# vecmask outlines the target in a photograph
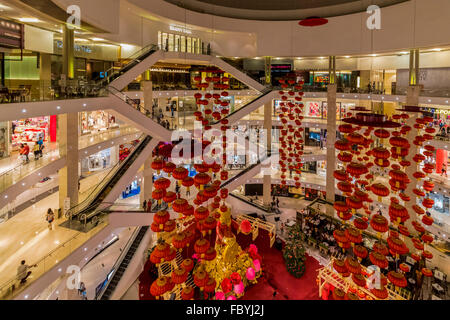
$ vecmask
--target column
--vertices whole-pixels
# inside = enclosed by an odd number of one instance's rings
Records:
[[[328,85],[327,96],[327,122],[326,153],[327,157],[326,172],[326,200],[332,203],[335,203],[335,187],[334,172],[336,164],[336,155],[334,146],[336,139],[336,99],[337,89],[336,80],[335,57],[333,56],[329,58],[329,66],[330,84]],[[334,214],[334,208],[330,205],[326,205],[326,213],[332,217]]]
[[[142,110],[140,111],[145,113],[147,109],[150,113],[152,111],[153,105],[153,96],[152,85],[152,81],[146,80],[145,79],[142,83],[143,89],[143,96],[144,104],[143,102],[144,110],[140,109]]]
[[[51,55],[49,54],[41,53],[40,56],[40,86],[39,88],[41,100],[51,98],[49,89],[51,86]],[[31,99],[31,94],[30,97]]]
[[[409,86],[407,89],[406,105],[411,106],[418,106],[419,102],[419,98],[421,87],[419,84],[419,49],[410,50],[409,73]]]
[[[264,56],[264,61],[265,79],[265,83],[266,85],[270,85],[271,83],[271,58],[270,56],[266,56],[265,58]]]
[[[74,70],[74,30],[69,28],[64,23],[63,28],[63,73],[67,79],[73,79],[75,75]]]
[[[263,129],[265,130],[266,134],[266,151],[268,155],[271,153],[272,135],[272,100],[264,105],[264,125]],[[271,201],[271,172],[270,168],[266,168],[264,172],[263,181],[263,205],[270,205]],[[269,162],[270,167],[271,162]]]
[[[78,113],[71,113],[69,114],[58,115],[58,143],[61,157],[66,157],[66,166],[58,171],[59,185],[59,207],[64,210],[64,204],[66,199],[69,199],[70,203],[70,208],[78,204],[79,161],[78,148]]]
[[[153,185],[153,169],[151,168],[152,158],[153,157],[150,157],[144,162],[143,177],[141,184],[140,197],[140,202],[141,206],[144,200],[151,201],[151,197]]]

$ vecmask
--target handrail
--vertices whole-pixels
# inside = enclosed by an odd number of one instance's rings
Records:
[[[261,92],[262,94],[258,96],[253,100],[240,107],[240,108],[225,116],[223,119],[227,119],[238,112],[247,107],[247,106],[252,104],[256,101],[266,96],[272,92],[273,90],[270,88],[266,88]],[[221,123],[220,122],[221,120],[214,122],[210,123],[214,125]]]
[[[122,166],[124,164],[133,156],[135,152],[138,148],[145,140],[147,136],[146,134],[142,134],[139,139],[140,141],[138,145],[133,146],[133,152],[129,154],[127,158],[123,161],[119,161],[117,164],[112,167],[99,184],[94,188],[89,196],[85,200],[69,209],[66,213],[66,217],[70,219],[74,216],[78,215],[82,211],[90,209],[92,206],[92,202],[95,198],[95,197],[99,196],[101,192],[107,184],[112,178],[119,170]],[[74,211],[78,212],[75,215]]]
[[[148,45],[142,48],[134,53],[130,56],[124,59],[125,60],[130,60],[130,61],[123,65],[118,69],[114,66],[105,71],[107,75],[105,78],[101,79],[94,79],[95,81],[99,81],[99,85],[103,85],[105,82],[109,83],[113,80],[114,80],[116,75],[121,73],[126,68],[143,56],[152,50],[153,50],[158,47],[157,46],[153,44],[148,44]]]
[[[64,248],[69,248],[68,255],[74,251],[83,245],[84,242],[75,246],[72,249],[69,245],[81,235],[87,235],[83,232],[78,232],[70,238],[58,246],[30,265],[39,267],[39,266],[43,267],[43,274],[55,266],[54,261],[54,255],[60,251]],[[4,299],[9,295],[8,293],[4,294],[5,289],[11,288],[18,280],[17,275],[16,275],[0,285],[0,290],[1,298]],[[98,222],[98,225],[103,227],[96,230],[95,235],[106,226],[108,221],[107,216],[103,216]],[[27,285],[17,288],[11,290],[10,294],[13,295],[25,289],[30,282],[27,282]],[[52,262],[48,268],[46,271],[45,264],[45,260],[51,257]],[[61,259],[67,257],[67,255],[63,257],[59,257],[61,261]],[[35,281],[38,278],[34,278]]]
[[[108,287],[115,274],[116,273],[118,268],[127,254],[131,246],[134,242],[142,227],[137,227],[123,249],[116,262],[112,267],[113,268],[110,269],[114,271],[110,278],[109,278],[107,282],[99,293],[96,295],[95,300],[100,300],[104,293]]]

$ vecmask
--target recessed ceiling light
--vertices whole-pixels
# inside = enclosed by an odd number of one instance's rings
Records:
[[[105,39],[96,37],[92,37],[94,38],[91,38],[91,40],[96,41],[105,41]]]
[[[438,52],[443,50],[440,48],[435,48],[431,50]]]
[[[344,58],[350,58],[350,56],[344,56]]]
[[[401,51],[403,52],[401,52],[399,53],[405,55],[409,53],[405,51]]]
[[[372,54],[369,56],[375,57],[378,55],[376,54]]]

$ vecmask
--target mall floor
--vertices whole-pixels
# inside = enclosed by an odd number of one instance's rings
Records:
[[[86,233],[82,233],[62,227],[58,226],[64,218],[55,220],[53,224],[53,230],[49,230],[45,217],[48,207],[57,211],[59,193],[56,192],[42,200],[35,203],[10,219],[0,224],[0,286],[16,276],[17,268],[22,260],[26,260],[27,265],[32,265],[38,262],[41,258],[75,236],[77,237],[71,242],[71,246],[80,245],[90,237],[96,230]],[[97,185],[108,171],[104,171],[88,177],[80,182],[81,186],[80,190],[86,190],[80,193],[80,202],[90,194],[92,186]],[[53,259],[48,259],[45,269],[47,270],[52,267],[68,254],[67,251],[59,255],[55,254]],[[28,282],[34,277],[32,272]],[[45,270],[36,270],[35,275],[38,271],[40,272]]]
[[[32,151],[29,155],[29,162],[24,165],[17,151],[11,153],[10,157],[0,160],[0,192],[4,191],[7,188],[18,181],[19,181],[34,171],[47,165],[59,158],[59,150],[57,142],[47,142],[43,151],[43,157],[35,161]],[[79,137],[79,149],[83,149],[95,144],[120,136],[138,132],[138,130],[133,127],[127,126],[123,126],[118,128],[109,130],[102,132]],[[30,149],[32,149],[32,145],[30,144]]]

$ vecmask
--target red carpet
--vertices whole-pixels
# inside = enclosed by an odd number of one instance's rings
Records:
[[[246,288],[245,294],[242,300],[319,300],[318,287],[316,281],[317,271],[320,267],[318,261],[307,255],[305,275],[298,279],[289,274],[286,269],[282,255],[282,252],[274,247],[270,248],[268,232],[260,229],[259,234],[254,243],[258,248],[258,252],[262,257],[262,266],[263,274],[258,280],[257,284]],[[148,271],[153,265],[148,261],[145,266],[144,270],[140,276],[139,294],[141,300],[154,300],[149,291],[150,285],[155,279],[151,278]],[[243,235],[241,232],[237,237],[237,241],[244,250],[252,243],[251,239],[251,235]],[[212,234],[210,239],[213,246],[215,234]],[[237,231],[237,224],[233,222],[233,230]],[[277,292],[276,296],[272,297],[275,290]]]

